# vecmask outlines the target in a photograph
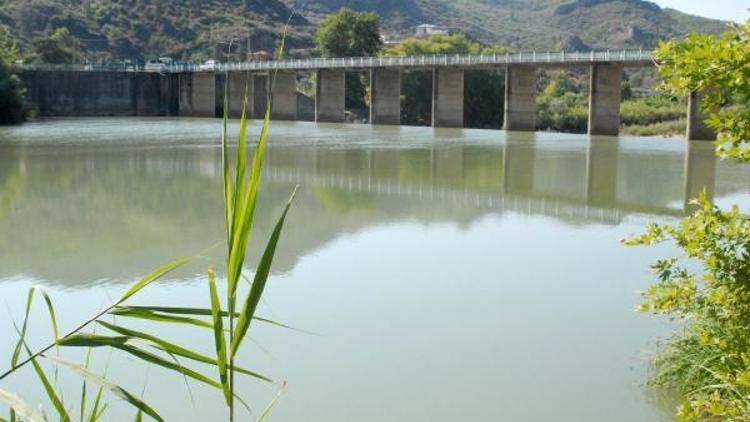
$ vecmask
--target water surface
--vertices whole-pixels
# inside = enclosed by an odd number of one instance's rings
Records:
[[[664,321],[632,312],[640,291],[650,284],[649,264],[675,251],[667,246],[629,250],[618,240],[641,231],[647,222],[675,222],[690,208],[687,200],[704,189],[722,205],[750,202],[750,168],[713,159],[711,145],[653,138],[591,138],[577,135],[508,133],[493,131],[274,123],[252,252],[254,259],[295,184],[302,185],[287,223],[261,313],[306,331],[256,326],[242,362],[290,386],[274,412],[274,420],[305,421],[497,421],[657,421],[666,419],[670,408],[644,386],[648,360],[657,339],[673,329]],[[207,307],[206,266],[220,263],[223,228],[219,121],[211,119],[83,119],[44,121],[0,131],[0,298],[10,314],[20,320],[27,287],[38,283],[51,291],[63,326],[69,328],[112,300],[134,279],[175,258],[198,254],[204,258],[138,295],[134,303]],[[194,405],[182,379],[114,353],[107,376],[144,395],[169,420],[221,420],[222,394],[191,382]],[[173,327],[159,333],[167,339],[212,353],[212,333]],[[276,394],[278,387],[243,379],[241,388],[256,412]],[[27,372],[5,384],[36,404],[42,396]],[[41,345],[51,335],[40,306],[31,329],[33,345]],[[0,362],[9,362],[14,329],[8,320],[0,323],[5,340],[0,346]],[[81,386],[68,374],[61,383],[72,404]],[[131,416],[128,407],[112,398],[111,421]],[[94,368],[103,369],[108,353],[98,353]],[[154,330],[150,325],[122,320],[122,325]]]

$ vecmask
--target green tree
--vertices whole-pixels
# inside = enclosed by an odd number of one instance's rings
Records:
[[[13,71],[12,66],[18,58],[18,50],[16,44],[5,27],[0,26],[0,125],[17,124],[22,122],[25,116],[24,109],[24,90],[22,82]]]
[[[67,28],[59,28],[47,36],[35,38],[31,44],[31,53],[30,60],[35,63],[68,64],[77,63],[81,63],[84,57],[84,53],[79,40],[72,35]]]
[[[315,37],[315,44],[323,57],[347,57],[376,56],[383,47],[383,43],[380,33],[380,17],[375,13],[366,13],[356,12],[347,8],[342,8],[335,14],[328,17],[319,25]],[[367,106],[365,99],[367,88],[367,78],[363,73],[351,73],[346,74],[346,108],[362,113]]]
[[[645,292],[641,310],[672,316],[685,325],[661,350],[655,362],[653,384],[678,391],[684,400],[678,411],[678,419],[688,421],[750,421],[750,285],[750,217],[735,206],[726,212],[711,204],[704,196],[697,201],[700,209],[676,226],[651,225],[645,234],[626,242],[633,245],[647,245],[667,241],[675,243],[682,251],[682,255],[657,262],[653,267],[658,281]],[[661,45],[657,53],[665,89],[668,93],[684,95],[700,90],[705,94],[704,111],[710,114],[709,125],[718,131],[717,153],[721,156],[750,161],[750,41],[750,21],[718,38],[705,35],[692,35],[682,41],[670,41]]]
[[[501,128],[504,103],[504,74],[487,71],[466,71],[465,76],[465,94],[464,98],[465,126],[481,128]],[[471,40],[463,33],[449,35],[435,35],[431,37],[407,39],[384,51],[384,56],[408,56],[454,54],[504,54],[510,50],[503,46],[488,47]],[[404,72],[403,81],[404,101],[402,105],[402,121],[407,124],[430,125],[432,97],[432,75],[427,72]]]

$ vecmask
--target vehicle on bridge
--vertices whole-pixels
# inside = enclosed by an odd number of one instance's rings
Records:
[[[202,71],[214,71],[219,70],[221,63],[219,60],[209,59],[211,60],[208,60],[204,63],[199,66],[199,70]]]

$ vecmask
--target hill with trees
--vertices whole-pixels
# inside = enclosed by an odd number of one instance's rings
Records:
[[[0,25],[8,28],[23,50],[29,49],[36,39],[49,36],[63,26],[80,42],[84,60],[143,59],[168,56],[178,59],[201,60],[210,57],[226,60],[229,43],[233,44],[231,59],[244,59],[248,51],[274,51],[285,26],[289,22],[287,42],[293,56],[313,55],[315,25],[344,6],[359,11],[372,11],[380,14],[383,31],[390,39],[400,39],[413,35],[415,25],[429,23],[457,28],[476,40],[489,45],[499,44],[516,49],[574,49],[631,47],[646,48],[655,46],[659,39],[680,37],[692,31],[719,33],[726,28],[723,22],[688,15],[641,0],[117,0],[0,0]]]

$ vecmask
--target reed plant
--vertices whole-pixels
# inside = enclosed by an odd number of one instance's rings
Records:
[[[107,409],[103,394],[110,393],[133,406],[136,421],[148,417],[161,422],[165,419],[154,407],[134,393],[90,369],[92,350],[105,349],[124,353],[145,364],[159,367],[220,390],[226,403],[229,422],[238,419],[236,404],[248,407],[237,391],[237,376],[248,376],[264,382],[271,382],[271,378],[236,364],[237,357],[250,332],[253,321],[287,327],[282,324],[255,315],[265,288],[281,234],[296,188],[283,210],[266,245],[252,280],[244,276],[243,269],[252,232],[270,121],[271,102],[269,97],[258,141],[249,164],[247,159],[248,109],[247,89],[242,113],[235,157],[231,160],[228,148],[228,84],[225,84],[223,121],[221,142],[226,240],[226,295],[222,300],[218,291],[218,274],[212,265],[207,270],[207,306],[203,308],[156,306],[132,306],[127,303],[146,287],[194,260],[187,257],[162,266],[136,282],[117,300],[67,333],[60,334],[54,307],[50,295],[38,288],[29,289],[22,325],[16,327],[19,338],[13,351],[9,368],[0,375],[0,400],[10,408],[9,419],[0,418],[0,422],[30,421],[34,422],[47,420],[46,414],[30,405],[15,393],[1,388],[3,381],[30,365],[59,418],[63,422],[76,420],[93,422],[101,419]],[[213,330],[215,355],[209,356],[167,340],[158,335],[130,328],[122,321],[145,320],[159,325],[178,324],[200,330]],[[32,304],[40,294],[44,300],[53,332],[53,342],[33,352],[26,342]],[[73,414],[57,388],[58,369],[65,369],[83,379],[77,414]],[[60,351],[69,348],[83,348],[87,350],[84,362],[78,363],[62,358]],[[212,369],[212,375],[181,363],[180,359],[206,365]],[[263,420],[276,402],[278,395],[256,419]],[[54,369],[53,375],[44,369],[42,361],[49,361]],[[96,393],[89,397],[88,388],[96,385]],[[249,288],[241,288],[243,278],[249,283]],[[234,161],[233,171],[230,161]]]

